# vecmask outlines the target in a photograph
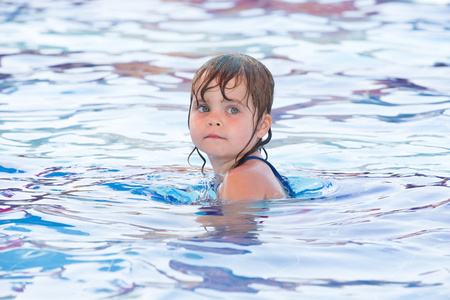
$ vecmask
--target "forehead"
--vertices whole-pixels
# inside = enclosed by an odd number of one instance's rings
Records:
[[[238,100],[241,100],[247,96],[247,86],[245,80],[238,78],[232,78],[226,82],[225,80],[220,80],[219,78],[215,78],[211,80],[204,75],[199,78],[195,84],[194,88],[197,95],[199,94],[211,92],[216,92],[220,91],[224,93],[226,97],[233,95],[238,95],[242,94],[243,97]]]

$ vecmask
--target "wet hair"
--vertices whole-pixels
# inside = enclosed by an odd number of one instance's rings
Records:
[[[273,102],[274,86],[274,81],[271,73],[260,61],[248,55],[237,53],[219,55],[213,58],[200,67],[194,76],[191,88],[190,105],[188,119],[188,126],[193,100],[199,102],[198,95],[202,100],[207,91],[218,86],[225,100],[231,100],[226,95],[226,89],[230,89],[229,82],[234,79],[235,84],[232,88],[236,87],[242,83],[246,85],[246,93],[247,108],[249,105],[249,99],[251,99],[255,108],[253,116],[254,126],[252,137],[244,148],[237,154],[235,163],[232,168],[234,168],[244,163],[250,154],[257,150],[264,151],[267,160],[268,155],[264,147],[272,139],[272,132],[270,127],[265,139],[260,138],[253,147],[239,159],[238,159],[251,142],[257,131],[258,125],[266,113],[270,114]],[[202,173],[207,160],[202,155],[196,146],[188,157],[188,161],[192,154],[196,151],[203,160]],[[209,85],[216,80],[218,84],[210,86]]]

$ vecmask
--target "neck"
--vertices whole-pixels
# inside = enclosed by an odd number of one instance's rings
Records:
[[[236,163],[238,161],[244,156],[242,155],[236,160],[235,158],[229,159],[222,158],[210,156],[208,156],[208,158],[213,168],[215,174],[224,175],[233,168],[233,167]],[[258,150],[254,152],[249,155],[250,156],[261,156],[261,155]]]
[[[235,159],[223,159],[221,158],[208,156],[210,162],[215,174],[224,175],[230,170],[231,170],[236,162]]]

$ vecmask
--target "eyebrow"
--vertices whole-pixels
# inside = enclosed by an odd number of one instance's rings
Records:
[[[225,99],[225,98],[221,100],[221,102],[225,102],[225,101],[238,104],[241,105],[246,106],[245,102],[244,104],[245,99],[240,100],[232,99],[233,98]]]
[[[248,100],[249,99],[243,98],[242,100],[238,100],[231,98],[227,98],[229,99],[222,98],[220,103],[227,102],[231,103],[235,105],[239,105],[243,107],[248,107],[249,109]],[[196,105],[204,104],[208,104],[210,101],[202,97],[198,98],[196,96]]]
[[[245,100],[246,99],[238,100],[230,98],[228,99],[223,98],[220,103],[227,102],[239,104],[245,106],[246,106],[244,102]],[[209,103],[210,101],[206,99],[202,98],[198,99],[196,99],[198,103]]]

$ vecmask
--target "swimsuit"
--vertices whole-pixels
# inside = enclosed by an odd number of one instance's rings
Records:
[[[266,163],[271,169],[275,176],[280,182],[283,186],[286,193],[288,197],[294,197],[295,195],[295,193],[291,187],[287,178],[283,176],[282,177],[272,164],[267,161],[267,160],[257,156],[250,156],[246,158],[248,159],[247,160],[253,159],[257,159],[262,161]]]

